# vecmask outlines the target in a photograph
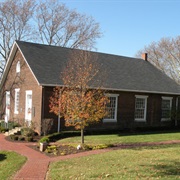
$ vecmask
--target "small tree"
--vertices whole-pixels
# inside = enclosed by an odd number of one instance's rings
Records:
[[[97,84],[100,84],[102,76],[99,75],[101,71],[99,71],[99,66],[94,55],[88,52],[84,51],[77,51],[75,54],[75,52],[70,55],[70,59],[68,62],[67,66],[64,70],[62,74],[62,78],[65,88],[55,87],[53,95],[50,100],[50,107],[51,111],[58,115],[60,114],[64,117],[66,126],[73,126],[77,129],[81,129],[81,143],[84,144],[84,128],[92,123],[99,122],[103,117],[107,115],[106,106],[108,102],[108,98],[105,94],[105,91],[100,88],[100,86],[97,87]]]

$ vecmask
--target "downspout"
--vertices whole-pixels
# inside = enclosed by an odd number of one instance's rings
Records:
[[[178,114],[178,98],[180,97],[176,97],[176,113],[175,122],[175,126],[177,126],[177,122]]]
[[[44,93],[45,95],[44,91],[44,87],[42,85],[42,108],[41,112],[42,110],[41,121],[41,135],[42,133],[43,127],[42,129],[43,125],[42,123],[44,123],[43,119],[44,121]]]
[[[60,111],[61,107],[60,106],[60,102],[59,104],[59,108],[58,121],[58,130],[57,130],[59,134],[61,125],[60,120]],[[59,100],[61,97],[61,90],[60,88],[59,95]]]

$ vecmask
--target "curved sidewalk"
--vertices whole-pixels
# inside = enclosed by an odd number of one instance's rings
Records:
[[[110,151],[110,149],[98,150],[82,152],[82,153],[67,155],[66,156],[52,157],[52,158],[45,155],[27,146],[32,145],[37,143],[25,143],[11,142],[6,140],[4,135],[2,134],[0,134],[0,150],[3,150],[14,151],[22,155],[27,157],[27,161],[26,162],[23,166],[17,173],[14,177],[13,179],[16,180],[45,180],[46,178],[46,174],[48,170],[49,163],[55,161],[63,160],[72,158],[86,156],[94,154],[97,154]]]
[[[46,178],[46,174],[48,170],[49,163],[55,161],[63,160],[78,157],[86,156],[90,155],[97,154],[114,150],[119,149],[129,148],[146,146],[150,146],[168,144],[179,144],[180,140],[168,141],[163,142],[145,143],[132,144],[126,145],[120,144],[116,147],[107,149],[96,150],[83,152],[81,153],[74,154],[63,156],[53,157],[49,157],[40,152],[37,151],[27,146],[38,144],[36,143],[27,143],[11,142],[6,140],[4,135],[0,133],[0,150],[3,150],[14,151],[22,155],[27,157],[27,161],[26,162],[13,178],[15,180],[45,180]]]

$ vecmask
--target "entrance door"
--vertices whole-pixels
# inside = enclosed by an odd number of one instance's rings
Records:
[[[30,90],[28,91],[26,91],[26,95],[25,110],[25,120],[28,121],[28,125],[32,124],[31,123],[32,117],[32,91]]]
[[[6,113],[5,118],[5,122],[8,123],[10,116],[10,92],[8,91],[6,91],[6,107],[5,111]]]

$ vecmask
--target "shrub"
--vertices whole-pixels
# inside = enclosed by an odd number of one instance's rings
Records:
[[[24,141],[25,139],[25,137],[21,136],[19,136],[18,139],[18,141]]]
[[[49,141],[50,141],[48,137],[44,137],[40,139],[39,142],[40,143],[49,143]]]
[[[93,150],[100,149],[104,149],[110,147],[114,147],[114,145],[110,144],[98,144],[100,145],[93,146],[92,150],[93,148]]]
[[[93,148],[91,145],[83,144],[81,145],[83,150],[92,150]]]
[[[34,135],[34,131],[30,128],[22,128],[21,130],[21,134],[26,137],[32,137]]]
[[[13,128],[17,127],[21,127],[21,125],[19,123],[15,122],[13,124]]]
[[[29,142],[33,142],[33,137],[32,136],[28,136],[24,138],[26,139],[25,140]]]
[[[18,140],[18,136],[14,135],[10,135],[10,137],[13,141],[17,141]]]
[[[5,128],[0,126],[0,133],[4,133],[8,131],[8,128]]]
[[[53,145],[52,146],[48,146],[46,150],[44,151],[48,153],[54,153],[52,154],[57,155],[58,151],[57,150],[57,146]]]

